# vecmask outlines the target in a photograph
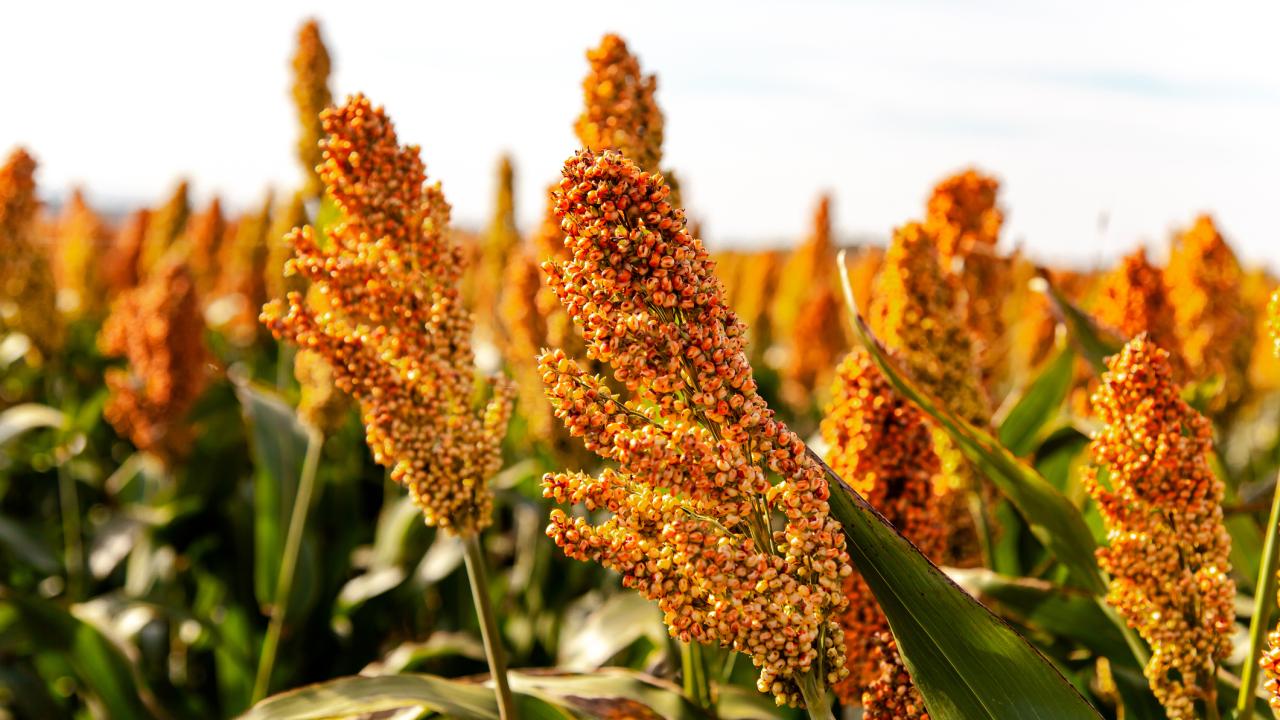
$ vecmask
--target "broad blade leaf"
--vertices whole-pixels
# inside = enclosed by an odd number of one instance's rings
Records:
[[[923,696],[931,718],[941,720],[1098,718],[1097,712],[1049,662],[1009,626],[956,585],[823,463],[831,490],[830,511],[844,525],[850,555],[886,615],[912,679]]]
[[[1035,450],[1035,443],[1046,426],[1057,416],[1062,404],[1068,395],[1072,385],[1075,354],[1069,347],[1063,347],[1034,379],[1000,425],[998,433],[1000,442],[1017,456],[1024,456]]]
[[[297,418],[294,409],[274,394],[246,383],[239,383],[236,388],[250,432],[250,448],[255,470],[254,497],[254,582],[256,598],[263,607],[269,606],[274,599],[286,535],[308,442],[308,432]],[[299,562],[297,583],[306,585],[308,569],[305,563]],[[307,594],[294,592],[292,606]]]
[[[515,692],[535,696],[572,710],[575,715],[602,719],[624,717],[641,719],[696,720],[706,718],[705,714],[686,698],[676,686],[634,671],[617,668],[607,668],[592,673],[566,674],[552,671],[544,673],[527,671],[510,673],[511,686]]]
[[[450,717],[468,720],[497,720],[498,713],[493,690],[485,685],[421,674],[347,677],[286,692],[266,699],[242,716],[242,720],[315,720],[352,717],[418,707]],[[698,720],[704,717],[680,695],[676,688],[631,671],[611,670],[587,675],[519,672],[509,673],[519,719],[526,720],[570,720],[574,718],[686,718]]]
[[[1067,329],[1068,335],[1082,355],[1098,373],[1105,370],[1105,358],[1120,352],[1125,340],[1098,325],[1092,317],[1077,307],[1050,282],[1047,272],[1043,269],[1039,269],[1039,287],[1048,297],[1055,314]]]
[[[317,720],[391,711],[407,707],[419,707],[467,720],[496,720],[498,713],[493,691],[479,684],[464,683],[434,676],[420,675],[392,675],[372,677],[352,676],[305,687],[273,696],[259,703],[242,716],[242,720]]]
[[[0,604],[9,605],[19,613],[24,626],[36,634],[40,649],[56,655],[67,662],[81,684],[101,702],[109,718],[145,718],[155,716],[142,699],[142,692],[135,675],[135,669],[127,657],[98,630],[49,601],[10,593],[0,589]]]
[[[599,667],[640,638],[648,636],[660,642],[667,634],[663,628],[661,611],[651,602],[634,592],[621,592],[612,596],[582,623],[566,624],[561,639],[558,666],[570,670],[591,670]]]

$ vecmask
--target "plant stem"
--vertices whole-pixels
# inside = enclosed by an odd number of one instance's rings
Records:
[[[810,671],[798,677],[797,681],[804,699],[807,714],[810,720],[834,720],[830,704],[825,690],[814,670]]]
[[[1209,695],[1205,698],[1206,714],[1207,720],[1221,720],[1221,715],[1218,708],[1216,686],[1216,672],[1210,674],[1207,683],[1210,690]]]
[[[60,506],[64,538],[64,561],[67,578],[66,596],[74,601],[81,598],[83,570],[83,552],[80,510],[76,481],[71,475],[67,465],[69,458],[62,458],[57,466]]]
[[[697,641],[681,642],[681,657],[684,694],[699,707],[705,710],[711,710],[714,705],[710,680],[707,674],[703,648]]]
[[[1271,611],[1276,602],[1277,580],[1277,543],[1280,532],[1280,484],[1273,493],[1273,499],[1264,542],[1262,562],[1255,587],[1254,610],[1250,625],[1249,640],[1249,652],[1242,669],[1241,685],[1236,705],[1237,720],[1251,720],[1255,703],[1255,694],[1259,672],[1259,660],[1270,626]]]
[[[293,372],[296,350],[292,344],[284,343],[280,348],[277,360],[276,373],[276,390],[283,393],[287,388],[289,384],[290,373]]]
[[[463,539],[465,551],[465,562],[481,631],[482,639],[494,684],[500,720],[515,720],[516,716],[513,697],[508,683],[505,654],[502,647],[495,616],[489,596],[485,557],[480,542],[479,533],[471,533]]]
[[[255,704],[266,697],[269,690],[273,667],[275,663],[291,592],[305,526],[313,493],[324,437],[319,430],[308,428],[309,435],[305,458],[295,496],[271,609],[271,615],[267,632],[264,639],[256,675],[251,703]]]

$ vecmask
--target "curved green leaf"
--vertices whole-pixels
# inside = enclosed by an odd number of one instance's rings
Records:
[[[1037,284],[1040,290],[1045,293],[1058,320],[1066,327],[1069,337],[1083,356],[1097,372],[1105,371],[1105,359],[1119,352],[1125,340],[1103,328],[1088,314],[1077,307],[1051,283],[1047,272],[1042,268],[1038,268]]]
[[[493,692],[486,685],[422,674],[347,677],[282,693],[264,700],[242,716],[240,720],[326,720],[418,707],[453,718],[468,720],[497,720],[498,712]],[[702,720],[706,717],[682,696],[676,687],[632,671],[613,669],[587,674],[509,672],[519,717],[523,720],[569,720],[573,718],[637,718]]]
[[[1024,456],[1033,451],[1041,433],[1057,415],[1072,386],[1075,354],[1069,347],[1064,347],[1046,364],[1040,373],[1027,388],[1000,425],[998,435],[1000,442],[1015,455]]]
[[[372,677],[353,676],[301,688],[273,696],[257,704],[242,716],[242,720],[317,720],[391,711],[411,707],[419,707],[467,720],[492,720],[499,717],[493,692],[482,685],[466,683],[428,675],[388,675]]]
[[[133,664],[102,632],[53,603],[43,599],[15,594],[0,588],[0,603],[15,608],[22,620],[21,625],[31,632],[38,651],[54,654],[68,664],[83,686],[100,701],[110,718],[154,718],[154,713],[143,701],[143,689],[138,683]]]
[[[242,381],[236,385],[236,394],[240,401],[250,433],[250,449],[255,471],[254,494],[254,588],[259,604],[264,607],[270,606],[274,600],[285,540],[308,443],[308,431],[297,418],[295,411],[280,396]],[[295,581],[301,588],[307,588],[315,578],[307,559],[312,557],[305,539]],[[297,617],[312,593],[295,591],[291,595],[289,614]]]
[[[1098,718],[1097,712],[1044,656],[1006,624],[946,576],[815,455],[810,455],[826,470],[831,491],[830,510],[845,528],[850,556],[885,612],[905,663],[934,720],[1032,720],[1040,718]]]
[[[1095,559],[1096,545],[1079,509],[1064,495],[1028,464],[1020,459],[988,432],[957,416],[918,387],[880,344],[858,312],[846,272],[841,272],[852,328],[856,337],[897,392],[918,406],[949,434],[969,460],[979,467],[1023,517],[1034,536],[1070,570],[1076,582],[1095,594],[1105,593],[1106,585]]]
[[[571,670],[589,670],[599,667],[640,638],[647,636],[660,643],[667,635],[662,620],[662,614],[655,604],[635,592],[621,592],[612,596],[582,622],[565,625],[560,644],[557,666]]]
[[[618,668],[608,668],[589,673],[569,674],[552,671],[545,672],[523,671],[510,673],[511,686],[515,692],[538,697],[573,711],[576,716],[605,719],[620,717],[660,720],[702,720],[707,716],[684,696],[678,687],[635,671]]]
[[[4,444],[21,434],[31,430],[43,428],[60,428],[66,424],[66,416],[60,411],[50,406],[34,403],[24,403],[6,409],[0,413],[0,445]]]

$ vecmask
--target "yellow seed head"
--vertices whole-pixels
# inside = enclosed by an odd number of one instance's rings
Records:
[[[745,350],[745,328],[728,307],[704,246],[687,232],[683,211],[671,205],[665,181],[616,153],[583,151],[568,160],[555,198],[569,258],[543,263],[552,288],[585,337],[588,357],[612,367],[613,381],[631,397],[627,399],[558,348],[539,357],[543,380],[557,416],[593,452],[617,464],[598,476],[565,472],[546,475],[543,494],[556,501],[609,511],[610,517],[597,525],[555,509],[547,532],[570,557],[596,561],[622,574],[624,584],[658,603],[672,637],[724,646],[749,655],[761,671],[757,687],[785,703],[802,704],[796,678],[808,672],[839,680],[845,675],[843,633],[837,620],[845,606],[842,581],[851,572],[840,525],[827,513],[829,492],[822,468],[808,456],[804,443],[775,417],[758,393]]]
[[[321,248],[311,227],[302,227],[290,235],[296,253],[287,270],[301,274],[326,301],[320,312],[296,291],[263,307],[262,320],[277,337],[288,340],[328,361],[336,386],[358,400],[374,460],[391,469],[392,478],[407,488],[430,524],[461,535],[477,532],[491,522],[492,492],[486,482],[501,468],[501,449],[514,390],[504,378],[490,379],[491,397],[485,404],[476,402],[477,380],[471,343],[472,321],[458,296],[463,254],[448,232],[450,209],[437,183],[429,186],[417,146],[401,146],[389,117],[359,94],[322,115],[325,133],[322,181],[342,216]]]
[[[1099,566],[1111,576],[1107,599],[1150,646],[1153,654],[1145,670],[1154,693],[1173,720],[1196,717],[1195,699],[1207,696],[1216,680],[1216,668],[1231,650],[1235,588],[1230,576],[1230,538],[1224,526],[1222,508],[1223,486],[1208,464],[1213,442],[1211,424],[1182,401],[1167,352],[1141,334],[1108,361],[1108,370],[1093,398],[1093,409],[1104,426],[1090,444],[1093,458],[1109,471],[1104,479],[1096,471],[1087,476],[1085,484],[1106,524],[1109,544],[1098,551]]]

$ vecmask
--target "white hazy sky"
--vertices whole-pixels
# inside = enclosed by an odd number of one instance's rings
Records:
[[[709,241],[765,242],[802,235],[816,194],[834,191],[839,232],[885,235],[891,227],[917,215],[934,180],[972,163],[1002,178],[1007,243],[1021,242],[1039,257],[1089,262],[1113,256],[1142,241],[1162,249],[1170,230],[1212,210],[1243,257],[1280,267],[1280,226],[1276,213],[1280,176],[1280,11],[1274,3],[1097,1],[699,2],[289,2],[41,2],[0,3],[2,90],[0,145],[27,144],[42,163],[39,180],[50,197],[82,182],[96,201],[155,202],[180,174],[190,176],[203,199],[216,192],[237,205],[254,202],[267,187],[296,184],[288,63],[297,24],[310,14],[320,18],[335,63],[335,94],[363,91],[391,112],[403,140],[421,144],[430,176],[442,180],[459,222],[481,223],[489,210],[494,162],[503,149],[515,154],[522,224],[532,227],[542,209],[541,194],[575,146],[572,128],[586,66],[583,52],[609,30],[623,34],[647,71],[657,73],[667,129],[665,165],[679,172],[691,214],[704,219]]]

